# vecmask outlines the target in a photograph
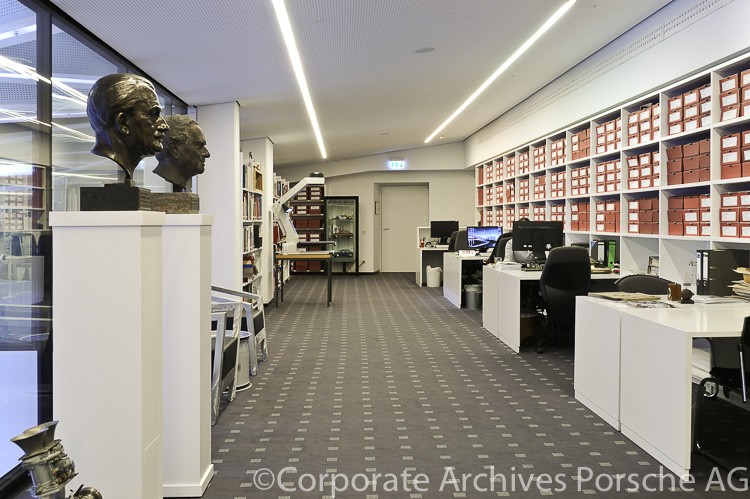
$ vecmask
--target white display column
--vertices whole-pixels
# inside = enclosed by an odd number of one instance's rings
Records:
[[[163,497],[201,497],[214,474],[211,459],[211,383],[210,360],[211,349],[210,330],[211,296],[211,252],[213,215],[185,214],[167,214],[163,233],[163,424]]]
[[[81,482],[96,488],[108,499],[157,498],[162,495],[162,233],[165,217],[164,213],[139,211],[106,212],[51,212],[49,218],[53,233],[53,368],[54,418],[60,421],[56,435],[61,439],[79,474],[69,486],[75,490]]]

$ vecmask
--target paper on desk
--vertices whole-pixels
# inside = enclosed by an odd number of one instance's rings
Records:
[[[602,298],[619,301],[657,301],[662,300],[660,296],[634,292],[601,292],[599,293],[589,293],[589,296]]]
[[[728,303],[740,303],[746,301],[737,297],[725,296],[703,295],[694,295],[691,299],[697,303],[711,304]]]

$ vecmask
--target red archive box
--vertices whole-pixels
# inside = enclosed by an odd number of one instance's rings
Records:
[[[734,134],[726,135],[721,137],[721,150],[736,149],[742,147],[742,137],[740,133],[736,133]]]
[[[682,171],[693,170],[697,170],[700,166],[700,161],[699,156],[693,156],[687,157],[682,159]]]
[[[675,235],[680,236],[684,235],[683,223],[681,222],[671,222],[671,220],[668,224],[668,234],[671,235]]]
[[[728,77],[724,78],[719,81],[719,89],[721,93],[731,91],[739,88],[739,74],[735,74]]]
[[[720,237],[739,237],[739,224],[733,224],[729,223],[727,224],[720,224]]]
[[[682,196],[673,196],[668,198],[668,209],[672,210],[679,209],[683,209],[684,205],[684,197]]]
[[[687,120],[693,118],[697,118],[701,114],[699,105],[697,102],[688,106],[686,105],[683,109],[683,120]]]
[[[725,121],[735,119],[741,116],[741,108],[738,104],[734,106],[731,106],[726,108],[722,108],[721,113],[721,121]]]
[[[697,195],[690,196],[683,196],[683,209],[694,210],[700,209],[700,202],[701,198]]]
[[[668,210],[667,211],[667,221],[670,222],[683,222],[684,218],[683,214],[684,210],[680,209],[670,209]]]
[[[740,104],[740,96],[738,88],[730,91],[721,93],[720,96],[720,106],[723,110],[732,106],[736,106]]]
[[[720,208],[720,223],[739,223],[739,212],[740,208]]]
[[[742,166],[741,162],[736,164],[724,165],[721,166],[721,179],[727,179],[738,178],[742,177]]]
[[[682,184],[683,182],[683,176],[682,178],[683,172],[681,171],[676,171],[674,172],[669,172],[667,175],[667,185],[671,185]]]
[[[682,145],[675,146],[666,148],[667,160],[682,159],[683,155]],[[748,138],[750,139],[750,135]]]
[[[683,94],[683,107],[686,108],[697,103],[700,99],[699,92],[698,88]]]
[[[677,134],[683,132],[683,125],[682,121],[668,125],[669,135],[672,135]]]
[[[687,236],[698,236],[700,233],[700,224],[696,222],[694,223],[685,223],[684,226],[684,235]]]
[[[694,223],[692,222],[699,223],[700,221],[700,210],[696,209],[684,209],[683,212],[683,222],[690,223]]]
[[[728,207],[735,207],[739,206],[740,200],[740,192],[731,192],[729,193],[725,193],[721,195],[721,208]]]
[[[668,111],[671,112],[674,110],[681,109],[683,106],[683,95],[678,95],[668,100]]]

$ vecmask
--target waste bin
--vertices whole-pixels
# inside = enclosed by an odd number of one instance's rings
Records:
[[[475,284],[469,284],[464,287],[466,302],[466,307],[472,309],[476,309],[481,307],[481,300],[482,286]]]
[[[248,388],[251,386],[250,377],[250,364],[251,348],[249,343],[250,339],[250,333],[245,331],[241,331],[240,334],[237,373],[237,389],[240,390]]]
[[[539,322],[540,316],[537,312],[529,311],[522,311],[520,315],[520,340],[522,341],[527,338],[533,336],[535,332],[536,326]]]
[[[434,267],[428,266],[426,268],[426,275],[427,287],[439,287],[440,285],[442,268],[438,267]]]

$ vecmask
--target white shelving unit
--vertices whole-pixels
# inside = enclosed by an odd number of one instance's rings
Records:
[[[739,147],[740,157],[744,156],[747,147],[746,177],[722,178],[722,138],[750,130],[750,73],[743,75],[750,67],[750,54],[744,54],[617,107],[498,155],[475,166],[477,220],[484,225],[500,225],[510,230],[513,221],[525,215],[532,220],[563,220],[567,244],[616,239],[622,272],[646,273],[650,256],[660,256],[660,276],[680,283],[696,277],[691,272],[697,249],[750,248],[750,214],[747,227],[743,232],[743,224],[737,224],[738,237],[721,237],[723,194],[750,192],[750,144]],[[704,224],[697,227],[699,235],[670,235],[668,199],[674,197],[708,195]],[[690,182],[672,182],[676,177],[669,178],[667,148],[702,142],[711,146],[706,158],[708,171],[690,170]],[[654,221],[645,223],[639,233],[631,232],[628,202],[655,197],[658,203]],[[731,75],[737,75],[738,117],[722,120],[732,114],[721,106],[734,100],[730,91],[721,91]],[[628,161],[643,155],[652,160],[637,184],[633,183]],[[574,227],[572,206],[588,202],[587,213],[576,219],[588,219],[588,226]],[[599,225],[597,206],[608,203],[619,208],[602,218],[606,225]],[[680,97],[694,101],[680,108],[682,124],[676,127],[675,103]],[[588,130],[588,153],[573,154],[580,146],[584,130]],[[604,180],[603,188],[598,188],[598,180]],[[743,77],[748,86],[741,88]],[[746,91],[748,100],[743,102]]]
[[[260,164],[253,160],[252,153],[249,153],[249,161],[243,165],[242,200],[243,247],[242,257],[243,273],[243,291],[258,294],[264,274],[263,263],[261,257],[262,247],[261,240],[257,238],[262,238],[260,229],[263,221],[263,175]]]

